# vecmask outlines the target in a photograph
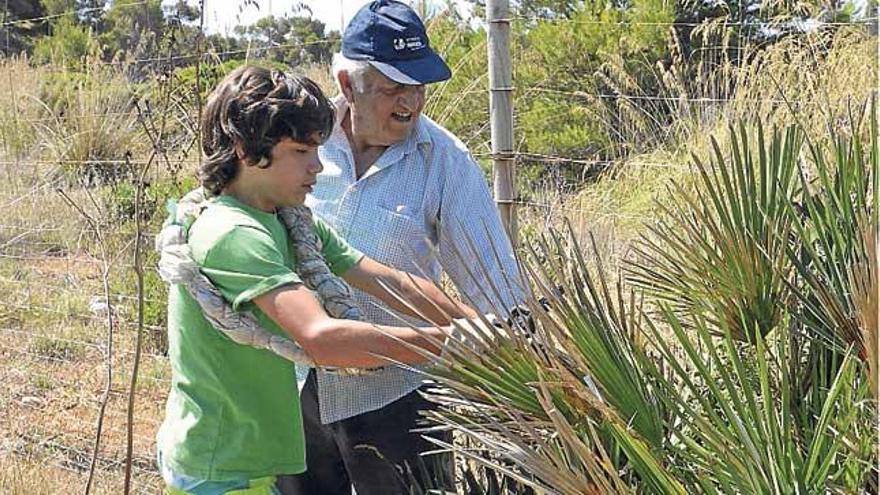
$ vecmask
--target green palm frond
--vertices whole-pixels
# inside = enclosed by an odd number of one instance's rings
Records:
[[[639,312],[632,294],[627,295],[621,280],[612,288],[594,240],[590,251],[596,259],[595,276],[592,272],[576,239],[575,231],[568,225],[568,249],[558,234],[552,231],[536,242],[538,250],[532,249],[532,256],[546,262],[530,264],[527,268],[541,295],[551,301],[554,309],[552,316],[544,319],[544,330],[566,358],[574,361],[572,373],[579,381],[589,375],[589,383],[595,384],[601,397],[637,432],[655,447],[661,444],[664,433],[662,412],[654,399],[649,377],[642,368],[645,358],[638,339]],[[549,255],[555,252],[566,252],[567,266],[558,257]],[[561,293],[553,289],[558,286],[572,289]]]
[[[880,162],[876,105],[871,104],[869,111],[861,110],[860,115],[868,115],[869,123],[853,118],[852,133],[831,133],[832,139],[811,144],[812,168],[801,174],[802,188],[806,192],[802,207],[804,222],[795,224],[794,229],[801,242],[789,250],[789,256],[803,283],[792,285],[792,291],[800,303],[798,314],[806,331],[814,338],[827,341],[840,350],[853,346],[858,355],[869,363],[869,375],[874,396],[878,400],[877,375],[878,319],[877,212],[874,206]]]
[[[711,166],[696,157],[692,158],[698,176],[693,190],[673,184],[672,205],[658,204],[660,219],[633,249],[640,259],[629,265],[628,280],[681,313],[701,313],[714,325],[728,327],[735,339],[754,340],[755,330],[763,336],[778,324],[787,295],[785,279],[790,268],[786,248],[793,221],[787,207],[797,192],[797,164],[804,141],[803,133],[795,125],[783,131],[775,130],[767,136],[759,124],[752,129],[744,124],[730,130],[730,150],[727,156],[714,139]]]
[[[649,487],[651,493],[685,494],[683,486],[668,473],[661,459],[665,430],[662,404],[653,397],[653,375],[644,370],[648,356],[642,351],[637,329],[638,319],[632,294],[627,297],[621,282],[612,287],[600,261],[595,270],[589,266],[571,228],[565,238],[553,231],[537,240],[532,247],[532,259],[523,268],[537,294],[526,301],[537,321],[537,332],[527,335],[520,329],[505,327],[494,340],[486,339],[478,329],[460,327],[479,348],[448,356],[452,365],[432,371],[437,380],[456,392],[458,398],[435,397],[446,409],[434,419],[475,441],[534,476],[531,487],[563,493],[628,493],[636,483]],[[539,295],[549,300],[549,312],[536,300]],[[498,463],[487,461],[491,465],[501,469]],[[475,456],[459,449],[462,455]]]
[[[675,379],[661,382],[666,388],[660,395],[675,412],[677,426],[670,439],[677,467],[688,467],[682,473],[692,485],[707,493],[765,493],[769,494],[824,493],[845,487],[844,493],[858,492],[865,479],[853,479],[853,465],[868,466],[873,458],[871,450],[860,447],[857,454],[847,446],[859,435],[866,433],[866,412],[874,408],[865,402],[869,394],[863,366],[852,353],[846,353],[821,405],[818,416],[809,419],[810,427],[806,428],[791,411],[791,370],[804,359],[804,354],[791,346],[791,340],[782,332],[765,341],[756,331],[756,340],[749,345],[736,340],[728,330],[723,337],[716,336],[716,330],[701,317],[686,323],[668,307],[664,307],[662,323],[675,337],[668,338],[662,328],[652,323],[648,325],[663,359],[674,372]],[[678,346],[685,351],[685,358],[675,351]]]

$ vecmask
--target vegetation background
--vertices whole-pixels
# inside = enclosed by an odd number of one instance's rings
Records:
[[[539,318],[535,329],[509,325],[493,340],[464,329],[481,352],[461,347],[434,377],[449,386],[444,411],[431,420],[457,432],[459,493],[877,493],[877,167],[878,8],[875,1],[523,0],[514,3],[513,34],[515,130],[523,281],[536,295],[525,302]],[[3,1],[0,71],[0,201],[4,217],[0,222],[0,408],[5,411],[0,437],[0,488],[8,493],[162,492],[155,466],[155,437],[170,380],[164,338],[165,288],[157,276],[151,242],[165,215],[165,203],[196,186],[198,113],[209,89],[228,71],[244,63],[261,63],[307,75],[335,93],[327,65],[340,40],[302,6],[236,29],[231,36],[203,33],[200,10],[185,2],[80,0]],[[481,2],[474,2],[474,19],[463,18],[443,3],[420,1],[414,5],[427,20],[433,44],[453,69],[453,79],[430,87],[426,113],[464,140],[489,175],[488,74]]]

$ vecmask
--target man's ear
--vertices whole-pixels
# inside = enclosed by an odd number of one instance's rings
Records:
[[[353,92],[354,92],[351,79],[348,72],[344,70],[337,72],[337,82],[340,89],[343,95],[348,102],[351,102],[353,99]]]

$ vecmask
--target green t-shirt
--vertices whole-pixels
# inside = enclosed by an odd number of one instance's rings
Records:
[[[301,473],[306,469],[302,420],[294,364],[270,352],[235,343],[210,325],[203,316],[197,303],[180,286],[172,286],[169,297],[168,326],[172,381],[165,418],[158,435],[158,445],[164,464],[177,474],[208,480],[249,479],[272,475]],[[252,311],[264,329],[284,336],[283,330],[252,302],[254,298],[284,285],[301,283],[300,277],[293,271],[292,253],[285,228],[276,215],[252,208],[228,196],[215,197],[189,230],[188,239],[195,261],[237,311]],[[342,274],[363,257],[316,217],[315,230],[323,245],[323,254],[333,273]]]

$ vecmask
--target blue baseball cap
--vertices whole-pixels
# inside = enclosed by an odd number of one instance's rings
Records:
[[[342,55],[351,60],[360,60],[368,62],[388,78],[398,83],[408,85],[420,85],[447,80],[452,76],[450,70],[442,58],[431,49],[424,24],[415,12],[407,5],[395,0],[376,0],[361,8],[350,21],[342,37]]]

